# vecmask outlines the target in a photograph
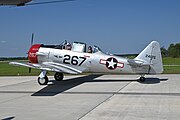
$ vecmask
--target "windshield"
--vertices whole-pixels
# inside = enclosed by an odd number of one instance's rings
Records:
[[[99,52],[103,52],[102,51],[99,47],[94,45],[93,49],[94,47],[93,53]]]
[[[55,49],[65,49],[65,45],[67,44],[67,40],[63,41],[61,44],[57,45],[56,45]]]

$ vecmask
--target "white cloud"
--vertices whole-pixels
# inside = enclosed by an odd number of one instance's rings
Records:
[[[6,43],[8,41],[0,41],[2,43]]]

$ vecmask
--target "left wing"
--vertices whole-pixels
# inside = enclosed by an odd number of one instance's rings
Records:
[[[40,69],[41,66],[38,64],[27,63],[13,62],[8,63],[11,65],[21,66],[30,67],[28,68],[33,68]]]
[[[32,68],[43,70],[57,72],[61,72],[71,74],[79,74],[83,72],[72,67],[70,67],[66,65],[58,63],[50,62],[44,62],[41,64],[26,63],[15,62],[11,62],[8,64],[19,66],[23,66],[27,67]]]

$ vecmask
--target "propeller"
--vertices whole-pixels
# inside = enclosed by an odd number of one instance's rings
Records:
[[[30,67],[28,72],[31,73],[31,69]]]
[[[32,33],[31,40],[30,46],[31,44],[30,48],[33,44],[34,40],[34,33]],[[29,68],[29,73],[31,73],[31,68]],[[30,64],[30,61],[29,62]]]
[[[34,37],[34,33],[32,33],[31,42],[31,47],[33,45]]]

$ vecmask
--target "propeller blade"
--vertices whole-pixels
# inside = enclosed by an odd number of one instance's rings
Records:
[[[32,33],[31,42],[31,47],[33,45],[34,37],[34,33]]]
[[[31,73],[31,68],[29,68],[29,73]]]
[[[33,44],[34,40],[34,33],[32,33],[31,41],[30,45],[31,44],[30,48]],[[31,68],[29,68],[29,73],[31,73]],[[29,63],[31,63],[30,60]],[[28,58],[28,57],[27,56],[27,58]]]

